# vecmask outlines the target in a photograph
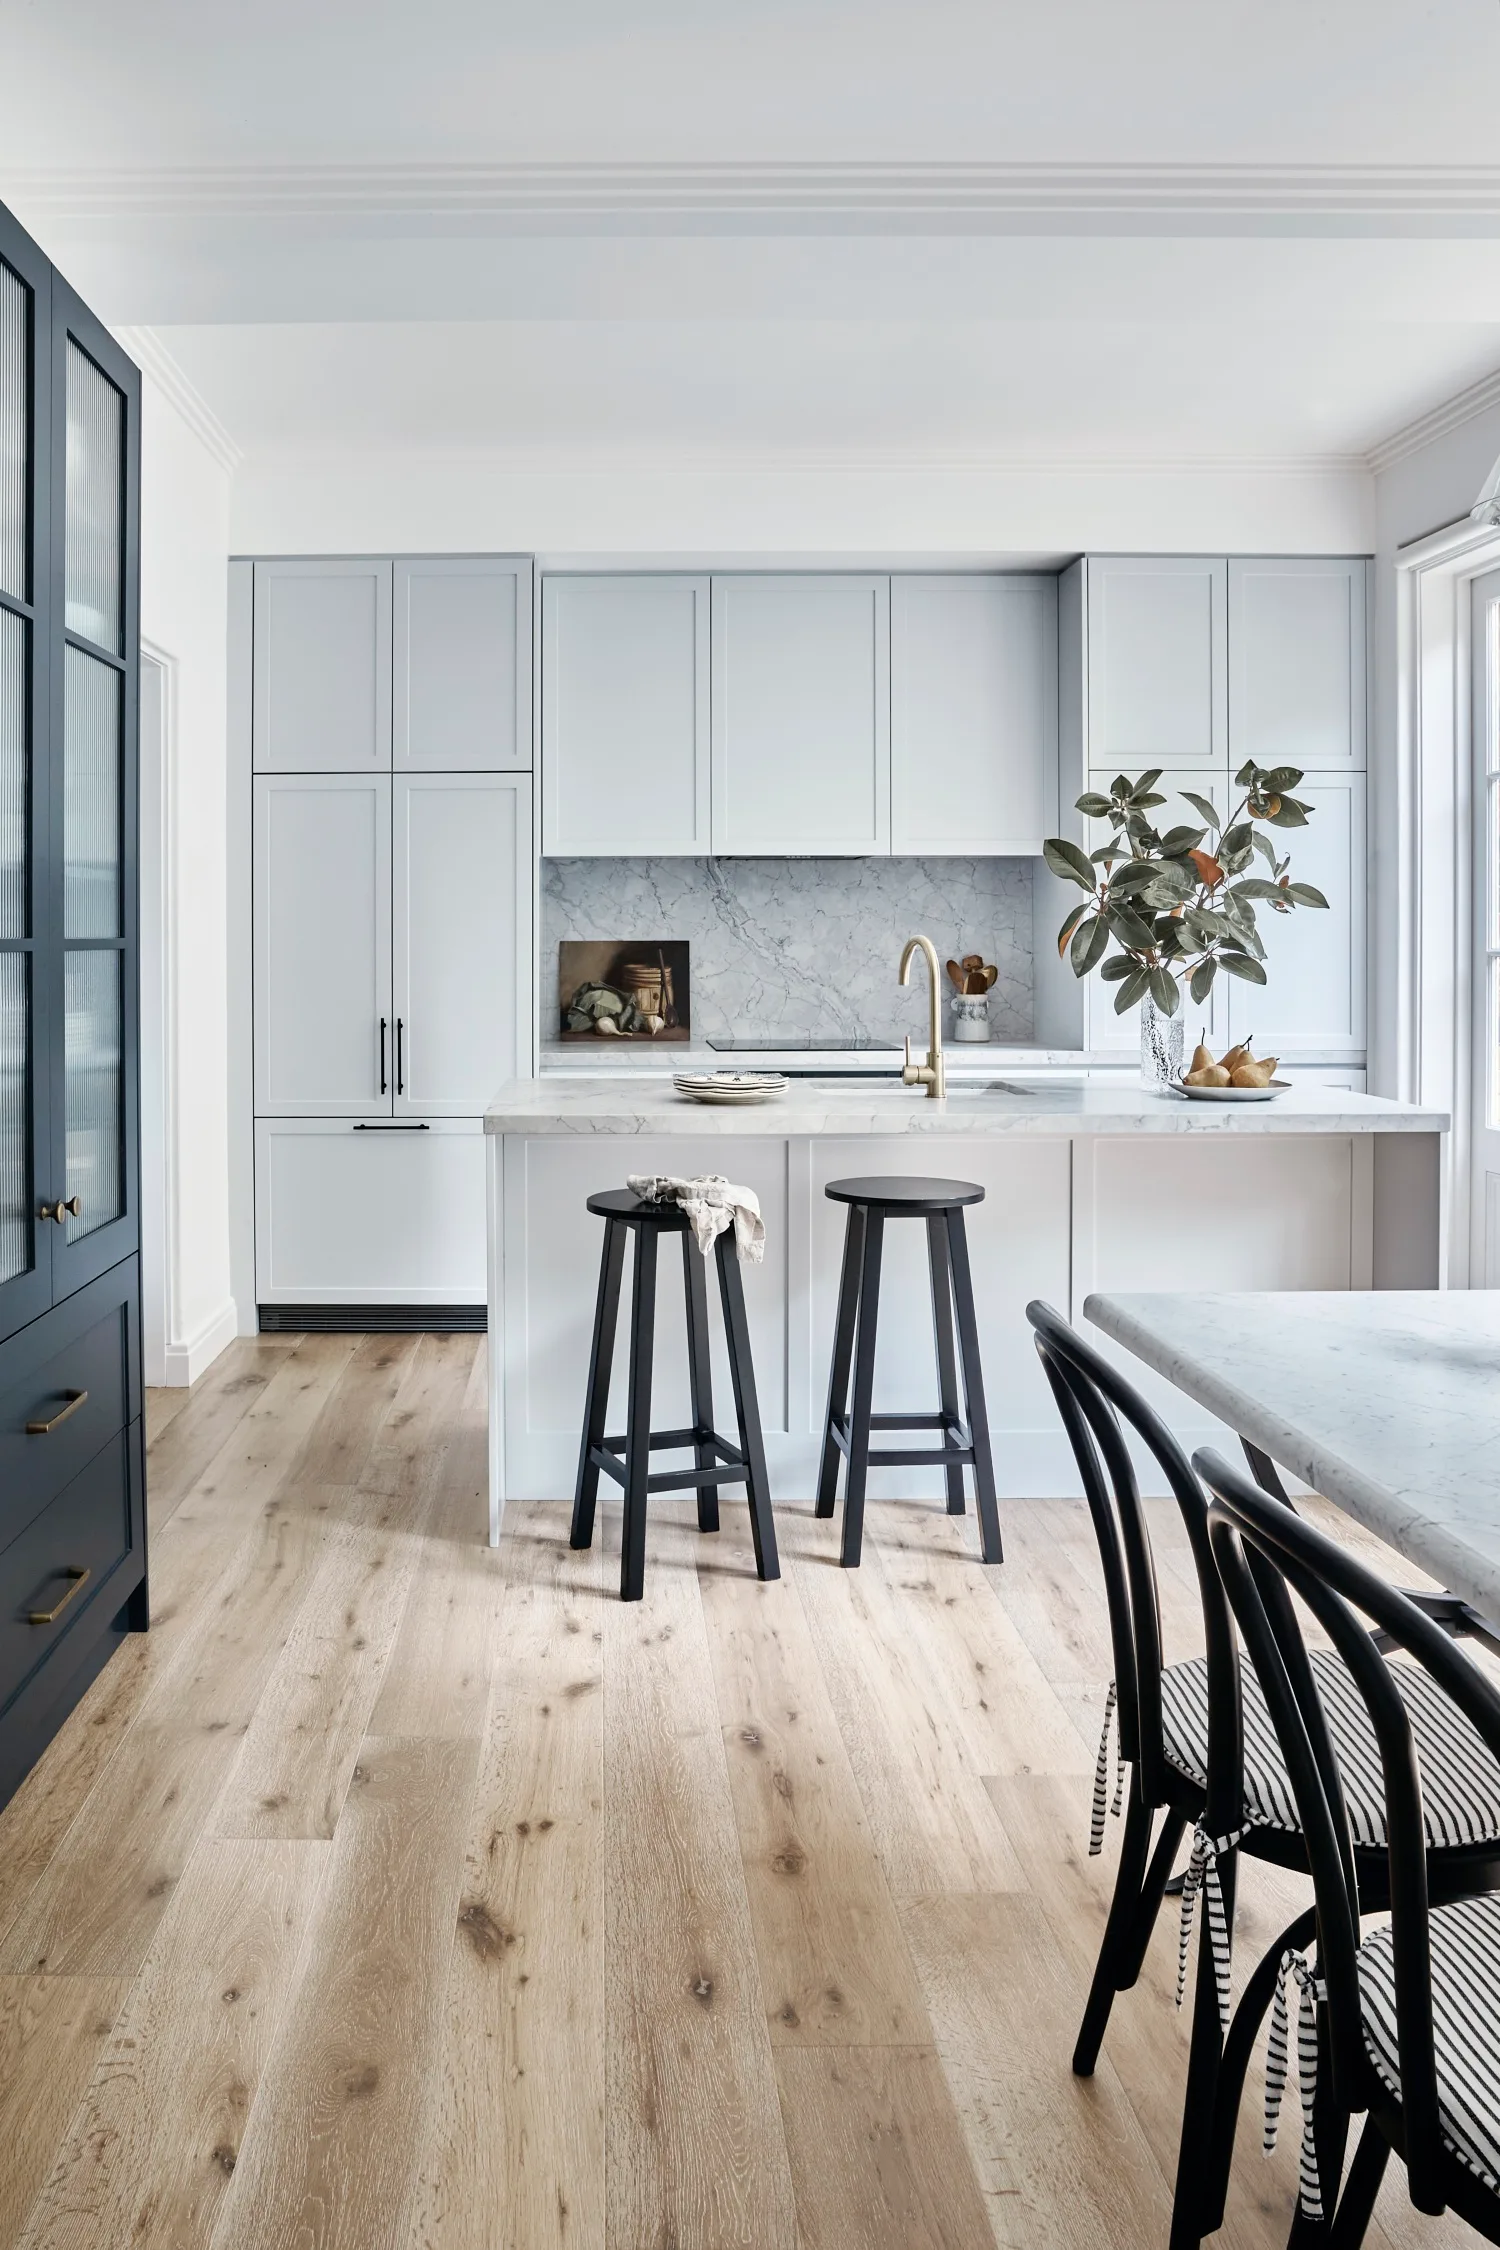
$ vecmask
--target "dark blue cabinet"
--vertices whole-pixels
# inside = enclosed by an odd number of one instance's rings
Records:
[[[139,372],[14,220],[0,207],[0,1800],[11,1792],[125,1630],[145,1625],[145,1504],[140,1383],[137,906],[137,729],[139,614]]]

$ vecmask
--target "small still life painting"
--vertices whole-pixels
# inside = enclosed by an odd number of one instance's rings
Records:
[[[647,1038],[685,1042],[690,1036],[689,944],[685,941],[563,941],[559,945],[560,1034],[564,1038]]]

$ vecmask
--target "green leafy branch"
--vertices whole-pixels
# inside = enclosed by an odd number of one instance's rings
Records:
[[[1168,800],[1154,790],[1162,769],[1114,780],[1108,796],[1088,791],[1075,802],[1088,819],[1110,821],[1110,839],[1090,852],[1064,838],[1044,842],[1044,860],[1053,873],[1089,894],[1064,921],[1057,946],[1080,978],[1098,968],[1102,980],[1118,984],[1114,1009],[1123,1015],[1148,993],[1164,1015],[1176,1014],[1184,983],[1195,1003],[1206,1001],[1219,970],[1252,984],[1265,985],[1264,948],[1255,923],[1258,906],[1284,915],[1298,906],[1327,909],[1327,899],[1313,885],[1290,881],[1288,857],[1278,858],[1274,842],[1257,823],[1276,829],[1305,827],[1313,808],[1289,794],[1303,778],[1299,768],[1262,769],[1250,762],[1234,778],[1243,796],[1228,820],[1222,822],[1210,798],[1181,791],[1203,825],[1177,825],[1162,833],[1150,816]],[[1254,872],[1259,858],[1269,872]]]

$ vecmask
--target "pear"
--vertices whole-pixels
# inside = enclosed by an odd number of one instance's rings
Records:
[[[1220,1060],[1221,1066],[1231,1074],[1244,1063],[1252,1060],[1250,1042],[1246,1041],[1231,1047]]]
[[[1197,1074],[1208,1068],[1214,1067],[1214,1057],[1200,1038],[1193,1055],[1188,1077],[1196,1082]]]
[[[1227,1086],[1230,1082],[1230,1074],[1219,1064],[1211,1064],[1205,1070],[1195,1075],[1191,1082],[1207,1087],[1216,1088]]]
[[[1275,1069],[1277,1058],[1266,1060],[1249,1060],[1240,1064],[1231,1075],[1231,1082],[1235,1087],[1260,1089],[1268,1086]]]

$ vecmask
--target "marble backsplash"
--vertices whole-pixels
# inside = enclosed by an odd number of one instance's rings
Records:
[[[920,930],[931,937],[941,961],[977,951],[1000,972],[989,998],[993,1039],[1024,1043],[1033,1036],[1032,862],[991,858],[798,858],[780,859],[554,859],[542,861],[542,991],[544,1038],[555,1037],[558,946],[562,939],[682,939],[691,945],[692,1040],[766,1033],[814,1034],[848,1043],[871,1041],[898,1045],[907,1030],[924,1044],[928,1004],[925,972],[914,969],[911,989],[896,984],[901,949],[907,937]]]

